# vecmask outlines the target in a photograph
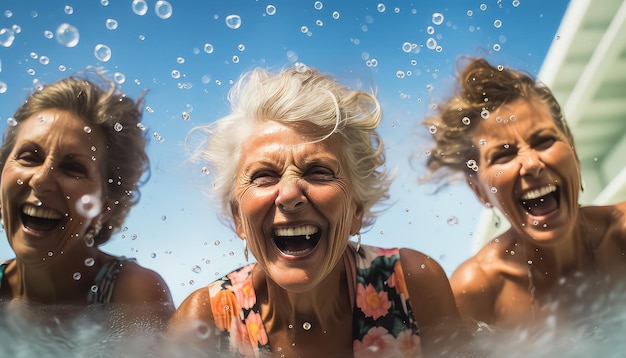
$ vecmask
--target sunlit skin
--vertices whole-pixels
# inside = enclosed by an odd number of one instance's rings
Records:
[[[87,245],[84,239],[85,233],[98,222],[104,224],[112,208],[104,193],[104,168],[106,156],[106,143],[104,135],[97,126],[90,126],[82,119],[71,112],[49,109],[37,113],[19,124],[15,143],[2,172],[0,188],[4,229],[16,257],[6,269],[1,295],[7,298],[24,298],[38,303],[84,305],[98,270],[114,258],[93,246]],[[166,308],[159,308],[166,317],[171,313],[173,307],[169,290],[159,275],[130,262],[119,274],[112,301],[123,303],[157,303]],[[86,259],[93,259],[93,264],[86,264]]]
[[[626,236],[625,204],[602,207],[579,207],[578,194],[581,186],[579,161],[572,143],[555,124],[547,107],[538,98],[530,101],[521,99],[503,106],[490,114],[489,118],[481,120],[472,134],[473,141],[479,150],[477,174],[467,176],[468,183],[477,196],[487,207],[496,206],[512,224],[508,231],[487,245],[476,255],[461,265],[451,277],[451,283],[460,311],[472,319],[502,326],[513,326],[539,317],[537,305],[561,279],[579,273],[595,274],[610,270],[625,263],[624,252]],[[533,306],[530,292],[535,289]]]
[[[352,319],[353,305],[347,288],[355,282],[348,282],[346,268],[342,261],[350,235],[360,231],[362,223],[362,209],[355,196],[342,152],[343,143],[337,135],[315,142],[325,134],[308,127],[295,127],[268,120],[258,126],[242,144],[234,195],[233,212],[236,232],[240,238],[247,240],[249,249],[258,262],[252,274],[254,287],[265,327],[274,353],[287,357],[352,356]],[[447,341],[441,337],[454,337],[449,330],[458,328],[459,316],[445,273],[435,261],[416,251],[401,249],[401,260],[420,335],[423,351],[430,352],[437,345]],[[214,326],[208,290],[204,288],[196,291],[183,302],[172,318],[173,335],[187,339],[196,335],[197,320]],[[296,232],[311,232],[311,240],[320,240],[313,248],[285,252],[276,241],[278,235],[289,233],[288,227]],[[303,322],[311,323],[311,329],[301,329]],[[211,346],[210,339],[199,343]],[[440,326],[444,321],[451,326]],[[455,336],[458,343],[462,336]]]

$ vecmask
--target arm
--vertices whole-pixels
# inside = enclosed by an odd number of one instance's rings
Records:
[[[443,352],[450,349],[452,345],[461,346],[468,342],[469,336],[461,320],[448,279],[444,271],[436,261],[419,252],[408,249],[401,249],[400,255],[411,303],[420,333],[422,348],[426,356],[433,353]]]
[[[450,278],[450,282],[459,310],[464,318],[471,320],[474,324],[477,321],[493,324],[496,320],[495,311],[496,296],[492,281],[486,273],[481,267],[476,257],[473,257],[457,268]]]
[[[131,322],[140,323],[149,323],[151,327],[158,331],[164,330],[175,308],[168,286],[160,275],[135,263],[127,263],[122,271],[121,270],[117,278],[111,302],[115,304],[120,304],[125,305],[128,309],[124,310],[125,318]]]

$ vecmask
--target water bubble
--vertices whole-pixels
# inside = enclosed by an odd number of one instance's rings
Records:
[[[83,129],[85,133],[89,134],[93,131],[92,130],[89,126],[85,126]]]
[[[501,50],[501,45],[499,44],[494,44],[493,46],[493,50],[497,52]]]
[[[220,240],[215,240],[214,243],[215,246],[219,246],[221,244]]]
[[[74,272],[72,278],[73,276],[73,279],[77,281],[81,279],[81,273],[79,272]]]
[[[490,114],[490,113],[487,109],[483,109],[480,114],[483,119],[485,119],[489,118]]]
[[[132,11],[136,14],[140,16],[142,16],[146,14],[148,10],[148,6],[145,0],[133,0],[131,5]]]
[[[432,20],[433,24],[437,25],[441,25],[443,23],[444,19],[444,15],[440,13],[433,13],[432,18]]]
[[[160,0],[156,2],[155,7],[155,13],[159,18],[163,19],[167,19],[172,16],[173,8],[172,10],[172,6],[168,1],[162,0]]]
[[[13,14],[11,10],[5,10],[4,15],[6,16],[4,17],[10,18],[14,15]]]
[[[405,78],[405,72],[400,70],[399,69],[396,73],[396,77],[401,79],[404,78]]]
[[[381,13],[385,12],[386,8],[385,4],[381,3],[380,2],[377,6],[377,11]]]
[[[44,33],[44,37],[47,39],[52,39],[54,36],[53,32],[49,30],[45,30]]]
[[[204,46],[204,52],[208,54],[209,54],[213,53],[214,49],[213,45],[209,43],[206,43]]]
[[[86,194],[81,197],[76,203],[76,209],[80,215],[84,216],[84,217],[89,219],[93,218],[98,215],[101,211],[102,203],[100,199],[96,195],[92,195]]]
[[[406,53],[409,53],[413,49],[415,45],[409,42],[404,42],[402,46],[402,51]]]
[[[518,7],[520,5],[520,1],[518,0],[513,0],[512,5],[514,7]]]
[[[270,4],[266,6],[266,13],[271,16],[276,14],[276,10],[277,10],[275,6]]]
[[[432,134],[436,133],[437,131],[437,127],[434,125],[433,125],[429,128],[429,132]]]
[[[167,220],[167,216],[166,215],[162,215],[161,218],[162,221],[166,221]]]
[[[240,28],[241,24],[241,19],[239,15],[234,14],[232,15],[228,15],[225,19],[226,26],[230,28],[231,29],[236,29]]]
[[[172,70],[171,73],[171,77],[175,79],[176,79],[180,78],[181,74],[180,75],[180,71],[176,70]]]
[[[183,57],[177,57],[176,62],[180,64],[186,63],[185,62],[185,58]]]
[[[69,15],[73,14],[74,10],[72,6],[68,5],[67,4],[64,8],[64,12]]]
[[[502,25],[502,21],[498,19],[497,18],[494,22],[494,27],[496,28],[500,28]]]
[[[473,11],[472,10],[468,10],[467,12],[467,16],[469,17],[473,16]]]
[[[235,63],[239,63],[240,60],[239,57],[240,56],[234,55],[232,57],[232,62]]]
[[[122,131],[123,127],[123,125],[118,122],[116,122],[113,127],[116,132],[118,132]]]
[[[37,59],[38,57],[37,53],[35,52],[30,52],[29,56],[33,59]]]
[[[107,0],[100,0],[101,5],[103,6],[107,6],[109,5],[109,1]]]
[[[80,35],[78,29],[72,25],[67,23],[62,23],[56,30],[56,39],[58,43],[66,47],[75,47],[79,42]]]
[[[466,125],[470,125],[471,121],[470,118],[466,117],[463,117],[462,119],[462,123]]]
[[[428,33],[426,34],[433,35],[435,31],[435,30],[433,26],[427,26],[426,32]]]
[[[122,84],[124,83],[126,79],[124,74],[119,72],[115,72],[113,76],[114,81],[118,84]]]
[[[432,37],[427,39],[426,44],[427,48],[431,49],[432,50],[436,48],[437,46],[437,41],[433,38]]]
[[[323,3],[320,1],[316,1],[314,4],[314,8],[317,10],[321,10],[323,7]]]
[[[88,267],[92,267],[95,263],[95,259],[90,257],[84,260],[84,265]]]
[[[150,257],[151,255],[151,258],[156,258],[157,254],[155,253],[151,253]]]
[[[183,120],[188,121],[190,120],[190,114],[187,112],[182,112],[181,116]]]
[[[191,271],[197,274],[200,274],[202,272],[202,268],[200,266],[196,265],[194,265],[191,270],[193,270]]]
[[[92,285],[90,289],[91,291],[91,292],[95,293],[98,292],[98,286],[96,285]]]
[[[108,30],[114,30],[118,28],[118,24],[117,20],[110,18],[106,20],[105,25]]]
[[[203,167],[201,170],[202,173],[206,175],[210,174],[210,171],[208,167]]]
[[[311,323],[307,322],[304,322],[302,326],[304,330],[308,330],[307,331],[311,329]]]
[[[48,65],[50,61],[48,57],[46,56],[42,56],[39,58],[39,62],[43,65]]]
[[[58,70],[61,72],[65,72],[67,68],[66,67],[66,66],[61,64],[60,66],[59,64]]]
[[[1,81],[0,82],[0,94],[6,93],[8,88],[6,83]],[[9,118],[7,121],[8,124],[10,122],[8,122],[10,118]]]
[[[301,26],[300,30],[301,32],[306,34],[309,30],[308,27],[303,25],[304,26]]]
[[[28,74],[31,75],[31,76],[36,74],[35,70],[31,68],[28,68],[27,71]]]
[[[455,216],[450,216],[447,220],[447,224],[450,226],[454,226],[458,224],[459,222],[457,217]]]
[[[479,145],[483,147],[484,147],[488,144],[487,143],[486,139],[480,139],[479,141]]]
[[[319,20],[319,19],[315,21],[316,25],[320,27],[324,25],[322,20]]]
[[[487,10],[487,4],[484,4],[484,3],[479,6],[479,7],[481,11],[483,11]]]
[[[495,187],[491,187],[490,190],[492,193],[497,193],[497,188]]]
[[[106,62],[110,60],[112,55],[110,48],[106,45],[102,44],[97,44],[94,49],[94,55],[98,61]]]

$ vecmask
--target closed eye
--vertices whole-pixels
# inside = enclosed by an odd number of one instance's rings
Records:
[[[549,148],[556,142],[556,138],[552,137],[542,137],[537,139],[533,145],[533,147],[537,150],[541,150],[539,151],[545,150]]]
[[[43,159],[39,154],[37,150],[26,150],[17,154],[15,158],[20,164],[27,166],[31,166],[38,165],[43,163]]]
[[[335,173],[331,169],[321,166],[313,166],[307,170],[305,174],[307,181],[314,182],[327,182],[336,179]]]
[[[60,164],[60,169],[69,176],[79,178],[84,178],[88,176],[88,169],[82,164],[78,162],[74,161],[65,161]]]
[[[504,164],[514,159],[517,153],[516,154],[516,149],[512,148],[508,148],[494,153],[491,157],[490,163],[493,164]]]
[[[258,186],[268,186],[273,185],[279,182],[280,178],[276,172],[265,170],[256,172],[251,178],[252,183]]]

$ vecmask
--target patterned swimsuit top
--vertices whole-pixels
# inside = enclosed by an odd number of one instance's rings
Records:
[[[356,263],[356,282],[353,316],[353,351],[355,357],[373,356],[380,357],[415,357],[421,355],[420,337],[411,306],[400,260],[399,249],[384,249],[363,245],[357,253],[351,242],[346,253],[354,255]],[[208,288],[211,300],[211,306],[219,337],[217,351],[248,357],[271,356],[271,346],[262,320],[252,281],[252,271],[255,264],[249,264],[209,284]],[[348,273],[355,269],[346,267]],[[354,281],[354,277],[347,282]]]
[[[87,304],[104,303],[110,303],[114,289],[115,283],[119,273],[125,264],[131,262],[135,262],[135,258],[128,258],[121,256],[123,257],[117,257],[102,267],[97,274],[93,284],[90,290],[87,294]],[[0,286],[1,288],[4,281],[4,275],[6,267],[13,260],[8,260],[0,265]]]

